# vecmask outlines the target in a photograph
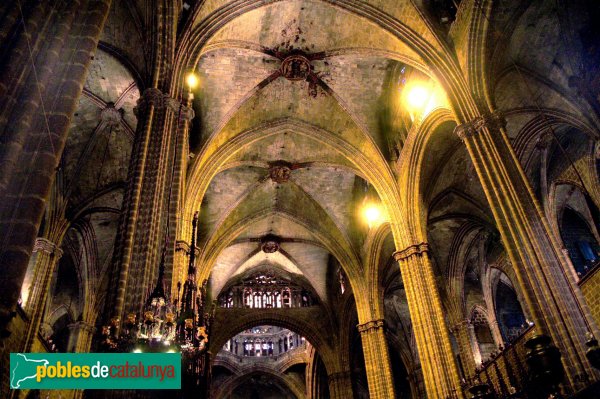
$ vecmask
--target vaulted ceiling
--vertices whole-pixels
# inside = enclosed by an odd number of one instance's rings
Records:
[[[467,76],[477,60],[490,103],[506,112],[509,135],[521,153],[535,153],[535,139],[527,137],[527,123],[537,117],[538,107],[581,120],[579,134],[595,122],[569,87],[569,77],[577,73],[577,63],[561,34],[574,28],[558,24],[557,12],[580,15],[580,1],[565,12],[547,0],[534,7],[519,0],[491,2],[485,44],[472,46],[468,22],[483,10],[474,6],[458,12],[455,24],[440,24],[431,10],[441,2],[400,0],[338,1],[240,1],[210,0],[179,3],[173,13],[177,26],[171,33],[179,40],[170,51],[187,53],[201,82],[193,104],[196,114],[191,130],[188,193],[200,212],[198,240],[201,264],[208,263],[211,270],[211,290],[214,297],[233,279],[256,268],[267,267],[308,280],[321,302],[328,304],[334,268],[352,263],[360,266],[366,259],[369,229],[359,213],[366,195],[376,198],[373,175],[394,184],[403,143],[411,129],[411,120],[401,100],[406,81],[436,79],[439,58],[463,67]],[[72,205],[79,210],[103,189],[107,206],[118,208],[122,193],[111,188],[125,181],[136,121],[132,108],[143,89],[151,85],[156,40],[150,33],[156,17],[153,2],[126,0],[114,2],[92,65],[63,157],[64,174],[72,186]],[[494,222],[468,153],[453,131],[456,122],[447,121],[440,125],[429,142],[421,172],[422,188],[419,199],[426,211],[427,232],[438,276],[447,276],[453,269],[457,243],[494,230]],[[394,242],[389,235],[381,249],[382,270],[388,268]],[[399,276],[389,277],[391,298],[403,297]],[[540,161],[534,155],[528,173],[535,187]],[[388,298],[386,305],[399,311],[399,324],[406,323],[405,309]],[[275,253],[262,250],[267,240],[277,244]],[[557,129],[561,136],[576,136],[572,129]],[[229,146],[226,158],[214,156],[220,148]],[[463,259],[475,258],[474,249]]]

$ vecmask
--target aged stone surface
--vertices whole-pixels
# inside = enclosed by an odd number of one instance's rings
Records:
[[[165,291],[172,302],[178,301],[193,250],[198,280],[215,303],[214,335],[210,337],[215,397],[268,395],[308,398],[395,397],[464,398],[469,384],[488,375],[498,397],[523,388],[523,380],[510,376],[513,353],[503,348],[515,341],[514,353],[524,355],[522,342],[536,333],[547,333],[561,351],[565,367],[564,394],[584,388],[599,378],[585,358],[585,332],[600,336],[600,225],[599,142],[600,120],[599,10],[592,2],[527,2],[508,0],[484,8],[470,0],[258,1],[157,2],[93,0],[45,2],[25,1],[0,5],[0,287],[0,364],[4,376],[9,351],[94,351],[94,336],[112,318],[141,312],[157,277],[159,260],[165,255]],[[81,398],[83,391],[41,393],[52,398]],[[17,397],[2,380],[0,397]],[[188,88],[185,76],[197,73],[198,86]],[[197,237],[191,237],[191,220],[199,214]],[[278,329],[277,341],[261,329]]]

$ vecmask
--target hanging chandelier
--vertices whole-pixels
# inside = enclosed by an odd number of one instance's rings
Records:
[[[215,305],[208,306],[206,293],[207,279],[199,288],[196,282],[195,254],[198,213],[195,213],[192,223],[192,236],[187,278],[183,286],[183,292],[180,298],[182,284],[178,283],[177,298],[172,304],[166,295],[164,282],[166,245],[161,257],[156,285],[146,301],[141,314],[129,313],[121,328],[119,317],[111,318],[110,325],[103,326],[101,348],[108,352],[161,352],[174,353],[178,352],[182,353],[183,378],[188,380],[188,384],[199,385],[204,377],[208,377],[209,373],[208,344],[211,324],[214,317]]]

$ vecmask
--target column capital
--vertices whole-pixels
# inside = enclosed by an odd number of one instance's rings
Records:
[[[506,128],[506,120],[503,114],[499,111],[495,111],[493,112],[485,113],[482,115],[477,117],[470,121],[457,126],[454,131],[459,137],[463,141],[468,138],[472,137],[479,133],[481,129],[486,128],[490,130],[498,130]]]
[[[133,110],[134,113],[139,119],[141,115],[140,112],[147,107],[145,106],[152,105],[158,107],[163,105],[163,99],[164,95],[159,89],[155,88],[147,88],[138,99],[136,105]]]
[[[429,252],[429,244],[424,242],[412,245],[402,250],[394,252],[393,256],[396,261],[404,260],[416,255],[422,256],[425,253]]]
[[[183,240],[178,240],[176,241],[175,250],[177,252],[183,252],[187,255],[191,254],[190,253],[190,244],[187,242]],[[196,256],[199,256],[199,251],[200,251],[198,247],[195,247]]]
[[[55,256],[59,258],[63,255],[63,251],[54,243],[43,237],[38,237],[35,242],[33,252],[43,252],[49,255]]]
[[[91,324],[84,321],[78,321],[73,323],[72,323],[67,326],[71,331],[76,330],[81,330],[85,331],[89,333],[93,333],[96,329],[94,325]]]
[[[177,252],[182,251],[188,254],[190,250],[190,244],[183,240],[178,240],[176,241],[175,250]]]
[[[189,122],[195,117],[195,113],[193,109],[185,105],[177,99],[164,95],[164,104],[166,108],[173,113],[178,115],[182,119]]]
[[[363,324],[358,324],[357,327],[358,331],[362,334],[367,332],[376,331],[382,328],[383,328],[385,323],[383,319],[375,319],[377,320],[372,320],[367,322]]]

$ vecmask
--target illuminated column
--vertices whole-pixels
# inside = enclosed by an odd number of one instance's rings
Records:
[[[440,297],[435,281],[431,263],[428,256],[429,247],[427,243],[420,243],[394,253],[394,257],[399,263],[403,281],[405,286],[411,319],[423,372],[426,390],[429,399],[444,399],[448,397],[463,397],[459,379],[457,366],[453,355]]]
[[[345,399],[352,398],[353,396],[351,377],[350,371],[344,371],[342,372],[338,372],[328,375],[328,382],[330,397],[330,399]]]
[[[36,258],[34,269],[34,275],[25,307],[25,312],[30,316],[30,322],[25,339],[23,347],[24,352],[30,351],[34,340],[44,316],[44,311],[50,288],[50,283],[57,264],[63,253],[63,251],[54,243],[44,238],[37,238],[34,247],[34,251]]]
[[[462,320],[454,325],[452,330],[456,338],[459,349],[459,355],[462,362],[465,377],[469,378],[474,376],[476,366],[472,344],[472,337],[469,329],[473,327],[468,320]]]
[[[570,385],[575,389],[582,388],[587,377],[594,378],[595,374],[585,356],[585,331],[599,332],[571,272],[567,270],[568,264],[535,196],[505,132],[505,121],[500,114],[486,114],[456,128],[456,133],[464,142],[474,165],[493,214],[505,248],[513,266],[520,287],[534,323],[536,332],[549,335],[562,352],[565,369]]]
[[[475,327],[472,323],[468,323],[466,327],[470,343],[470,347],[473,359],[476,365],[477,366],[481,365],[483,359],[482,358],[478,340],[475,331]]]
[[[363,347],[364,357],[370,396],[371,399],[379,398],[384,399],[395,397],[394,390],[393,381],[387,344],[384,332],[384,319],[376,319],[357,326],[360,335]]]
[[[176,241],[174,257],[173,264],[174,265],[172,278],[171,297],[174,298],[177,294],[177,284],[179,283],[183,284],[185,280],[186,276],[184,273],[185,271],[185,267],[188,263],[188,258],[190,249],[190,245],[185,241],[179,240]]]

